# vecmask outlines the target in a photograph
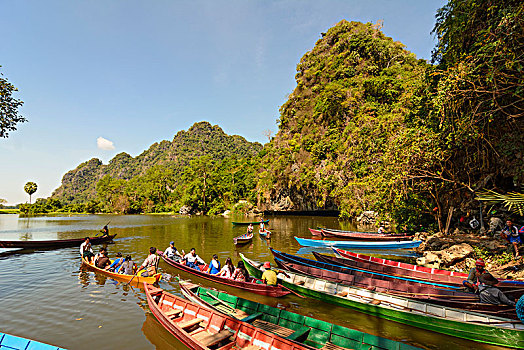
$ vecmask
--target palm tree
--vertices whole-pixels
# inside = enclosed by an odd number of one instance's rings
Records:
[[[505,207],[514,212],[522,216],[524,215],[524,193],[512,192],[505,194],[501,194],[496,192],[492,190],[488,190],[481,192],[477,195],[477,199],[489,203],[503,203]]]
[[[25,192],[29,194],[30,198],[30,204],[31,202],[31,195],[37,191],[37,184],[33,182],[27,182],[24,187]]]

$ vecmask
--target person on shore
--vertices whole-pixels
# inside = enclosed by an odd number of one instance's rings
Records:
[[[386,232],[385,228],[383,228],[385,227],[381,225],[378,230],[378,234],[385,234]]]
[[[99,250],[99,251],[94,257],[93,262],[95,266],[98,266],[98,261],[104,254],[105,251],[106,253],[106,249],[104,247],[100,247]]]
[[[109,235],[109,230],[107,225],[106,225],[99,231],[102,233],[102,237],[105,237]]]
[[[183,256],[177,249],[174,245],[174,241],[171,241],[169,247],[165,249],[164,254],[167,258],[174,260],[179,260],[183,258]]]
[[[90,264],[95,256],[91,246],[90,239],[89,237],[85,237],[85,239],[83,243],[82,243],[80,247],[80,251],[81,257],[86,259]]]
[[[191,268],[199,270],[199,265],[205,265],[205,261],[199,257],[196,253],[196,252],[195,248],[191,248],[190,252],[184,256],[184,260],[186,261],[186,266],[190,267]]]
[[[231,278],[231,277],[233,274],[235,269],[233,264],[231,258],[228,257],[226,260],[225,264],[222,268],[218,274],[218,276],[227,278]]]
[[[250,223],[247,228],[247,234],[249,234],[253,233],[253,225]]]
[[[125,258],[124,262],[121,264],[117,271],[117,273],[119,273],[129,275],[133,275],[134,273],[134,263],[132,259],[131,255],[127,255]]]
[[[520,237],[518,227],[514,226],[512,220],[508,219],[506,222],[506,225],[502,231],[502,235],[509,243],[513,245],[515,253],[515,258],[521,257],[520,256],[518,246],[521,242],[521,238]]]
[[[261,278],[264,283],[270,286],[276,286],[278,281],[277,277],[277,273],[271,269],[271,267],[270,262],[266,261],[263,266],[266,269],[263,273]]]
[[[107,251],[104,249],[101,253],[101,254],[98,260],[97,261],[96,266],[101,269],[107,270],[111,264],[111,262],[109,258],[108,259]]]
[[[214,253],[213,257],[208,266],[207,273],[214,275],[218,274],[219,273],[221,269],[221,265],[218,259],[218,255]]]
[[[121,252],[118,252],[116,255],[116,259],[112,262],[108,269],[110,271],[116,271],[124,261],[124,259]]]
[[[484,260],[479,258],[475,263],[475,267],[470,269],[469,274],[467,280],[463,281],[463,285],[466,289],[468,291],[474,293],[476,293],[478,290],[479,277],[484,273],[488,273],[485,269],[485,264]]]
[[[479,297],[481,303],[495,304],[496,305],[503,304],[514,307],[516,303],[508,298],[501,290],[496,287],[499,282],[494,276],[487,272],[485,272],[480,275],[479,279],[480,283],[479,288]]]
[[[233,279],[237,281],[241,281],[246,282],[249,280],[249,274],[244,265],[244,261],[239,261],[236,268],[231,277],[231,279]]]
[[[144,270],[146,271],[141,274],[141,276],[146,277],[152,276],[156,274],[157,272],[157,267],[160,259],[156,252],[157,251],[156,247],[150,247],[148,256],[144,261],[140,267],[137,272],[137,276],[140,271]]]

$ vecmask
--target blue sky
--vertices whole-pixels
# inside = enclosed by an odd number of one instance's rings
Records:
[[[62,176],[82,162],[95,157],[106,163],[117,153],[124,152],[136,156],[155,142],[172,139],[178,130],[186,130],[195,122],[205,120],[222,127],[226,133],[244,136],[249,141],[267,142],[264,130],[277,131],[278,110],[295,87],[296,66],[302,56],[313,48],[320,35],[342,19],[374,23],[382,19],[385,34],[402,43],[420,58],[429,59],[435,41],[431,33],[436,11],[445,1],[416,0],[406,1],[326,1],[299,0],[287,1],[174,1],[137,1],[133,0],[107,1],[26,1],[2,0],[0,4],[0,17],[4,28],[0,48],[0,72],[20,90],[15,96],[25,101],[21,111],[28,120],[6,139],[0,139],[0,197],[12,204],[28,201],[22,186],[28,181],[35,181],[39,187],[33,198],[49,196],[60,184]],[[97,138],[104,149],[97,147]]]

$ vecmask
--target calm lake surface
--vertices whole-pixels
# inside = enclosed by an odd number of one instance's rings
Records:
[[[0,331],[71,349],[187,349],[156,321],[149,311],[144,292],[81,268],[78,247],[43,251],[26,250],[0,253]],[[199,255],[208,262],[215,252],[222,263],[230,256],[236,265],[240,253],[259,261],[273,261],[266,241],[255,235],[252,243],[236,249],[231,239],[247,230],[245,226],[233,226],[231,221],[255,221],[254,217],[190,217],[137,215],[133,216],[92,215],[84,216],[21,218],[16,215],[0,215],[0,240],[37,240],[79,238],[96,234],[101,227],[109,222],[110,233],[117,234],[113,244],[106,245],[112,258],[116,252],[132,255],[134,261],[141,265],[151,245],[163,251],[172,240],[180,251],[195,247]],[[181,296],[175,275],[206,286],[218,288],[239,296],[370,333],[397,340],[428,349],[502,349],[438,334],[380,319],[312,299],[302,299],[294,295],[286,296],[277,300],[243,292],[206,281],[178,271],[161,261],[160,269],[164,276],[159,287]],[[308,250],[300,249],[293,236],[311,238],[308,228],[320,226],[353,230],[352,224],[339,222],[337,218],[293,216],[270,216],[269,228],[273,232],[271,244],[275,249],[311,257]],[[95,252],[100,246],[93,246]]]

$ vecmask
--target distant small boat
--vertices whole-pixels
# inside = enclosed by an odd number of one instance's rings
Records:
[[[270,237],[271,235],[271,231],[265,230],[264,231],[260,230],[259,229],[259,234],[263,237],[267,239],[269,239],[268,235],[268,233]]]
[[[295,238],[299,244],[303,246],[318,247],[332,247],[345,248],[368,249],[403,249],[416,248],[423,242],[419,240],[417,241],[409,241],[387,242],[373,242],[351,241],[339,241],[306,239],[297,237],[295,235]]]
[[[286,339],[268,331],[213,310],[184,299],[158,288],[144,284],[147,300],[150,310],[163,327],[189,348],[194,350],[227,349],[250,349],[254,350],[267,349],[295,350],[310,349],[312,347],[296,343],[292,340]]]
[[[28,349],[35,350],[65,350],[65,349],[44,343],[29,339],[4,333],[0,333],[0,349],[13,350],[24,350]]]
[[[235,245],[241,245],[249,243],[253,238],[254,234],[252,233],[248,233],[241,235],[234,238],[233,241]]]
[[[77,246],[79,247],[85,240],[85,238],[74,238],[76,239],[54,240],[38,240],[16,241],[0,241],[0,248],[15,248],[38,249],[42,249],[57,248]],[[106,236],[98,236],[90,237],[90,244],[99,244],[108,242],[112,241],[116,234],[112,235]]]
[[[341,232],[336,230],[332,230],[322,229],[320,234],[324,237],[333,237],[349,239],[353,240],[366,241],[389,241],[408,240],[413,238],[413,236],[406,235],[392,234],[384,234],[361,232]]]
[[[266,224],[269,223],[269,219],[266,220],[253,222],[232,222],[233,225],[250,225],[250,224],[254,225],[262,223]]]

